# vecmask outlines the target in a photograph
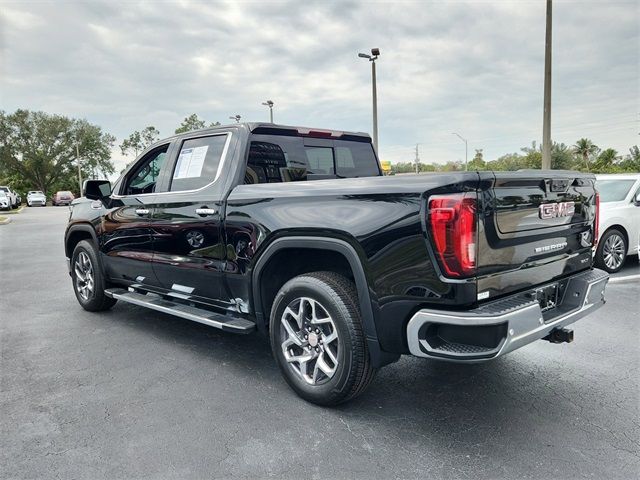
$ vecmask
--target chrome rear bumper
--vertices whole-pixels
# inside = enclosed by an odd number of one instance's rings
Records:
[[[604,292],[609,276],[605,271],[593,269],[560,281],[562,292],[556,307],[543,312],[536,297],[537,288],[485,304],[475,309],[464,311],[448,311],[425,309],[418,311],[410,320],[407,327],[407,338],[410,352],[416,356],[464,362],[479,362],[489,360],[505,354],[546,336],[553,330],[570,324],[600,308],[605,303]]]

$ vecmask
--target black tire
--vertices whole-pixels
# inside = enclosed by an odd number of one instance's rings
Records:
[[[312,403],[325,406],[333,406],[352,399],[364,392],[375,376],[376,371],[371,364],[365,336],[362,326],[355,285],[343,276],[332,272],[316,272],[298,276],[288,281],[280,290],[274,300],[270,320],[270,338],[274,357],[286,381],[300,397]],[[333,365],[334,372],[330,378],[320,372],[318,376],[326,376],[320,384],[310,384],[305,381],[299,370],[286,360],[283,345],[287,333],[283,324],[283,317],[286,308],[303,298],[313,300],[328,314],[332,322],[330,330],[334,327],[338,335],[336,348],[337,365]],[[320,342],[321,356],[326,355],[325,350],[330,347]],[[308,340],[302,340],[307,344],[305,348],[311,348],[311,333]],[[302,347],[291,345],[303,354]]]
[[[104,291],[107,286],[106,280],[99,263],[96,250],[92,242],[83,240],[78,243],[73,252],[71,260],[71,273],[74,292],[79,303],[85,310],[94,312],[108,310],[118,301],[105,295]],[[86,281],[78,276],[76,268],[80,265],[86,265],[85,259],[89,260],[93,279],[91,292],[87,289],[82,289],[83,283],[86,287]],[[86,279],[87,277],[87,272],[83,272]]]
[[[609,228],[602,236],[599,241],[595,256],[595,262],[598,267],[610,273],[617,273],[624,265],[626,260],[628,247],[626,236],[620,231],[614,228]]]

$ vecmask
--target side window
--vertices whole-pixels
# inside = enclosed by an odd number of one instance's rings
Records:
[[[170,191],[178,191],[195,190],[203,187],[211,183],[215,180],[226,143],[228,138],[228,134],[212,136],[186,140],[182,143],[174,170],[171,183]]]
[[[162,167],[166,159],[169,144],[160,147],[148,153],[139,163],[135,168],[127,177],[123,187],[122,193],[125,195],[135,195],[149,193],[153,193]]]

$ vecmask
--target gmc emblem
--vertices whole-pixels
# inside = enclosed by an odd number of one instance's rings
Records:
[[[549,219],[553,218],[562,217],[572,216],[575,212],[575,202],[558,202],[560,203],[541,204],[539,207],[539,217],[542,219]]]

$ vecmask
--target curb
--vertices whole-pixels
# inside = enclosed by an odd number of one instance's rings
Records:
[[[11,218],[6,216],[4,220],[0,220],[0,225],[3,225],[11,223]]]
[[[635,280],[640,280],[640,274],[632,274],[634,275],[629,275],[627,276],[610,278],[608,283],[621,283],[629,281],[629,282]]]
[[[4,216],[5,215],[13,215],[22,213],[22,211],[26,208],[25,205],[21,205],[16,211],[11,210],[7,211],[5,211],[1,214]]]

